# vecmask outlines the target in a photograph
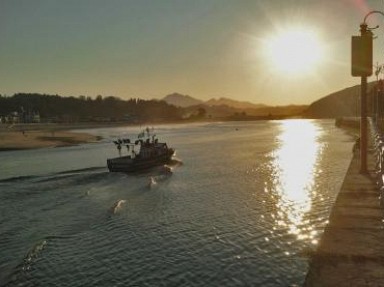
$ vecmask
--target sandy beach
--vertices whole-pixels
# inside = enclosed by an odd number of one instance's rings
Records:
[[[100,141],[100,138],[96,136],[81,132],[81,129],[88,128],[95,128],[101,125],[89,124],[16,124],[10,125],[2,124],[0,127],[0,151],[18,150],[48,147],[58,147],[75,145],[83,143]],[[75,132],[71,130],[79,130]]]

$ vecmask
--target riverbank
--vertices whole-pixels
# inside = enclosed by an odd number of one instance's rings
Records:
[[[101,125],[87,124],[15,124],[13,125],[0,125],[0,151],[31,149],[49,147],[58,147],[75,145],[83,143],[95,142],[101,139],[96,136],[81,132],[81,129],[101,127],[99,126]]]
[[[23,124],[0,124],[0,151],[17,150],[51,147],[56,147],[67,146],[90,142],[94,142],[100,140],[100,138],[96,136],[81,132],[82,129],[87,129],[109,127],[134,126],[151,126],[161,124],[182,124],[203,122],[208,123],[224,121],[228,121],[228,117],[221,119],[214,119],[175,121],[173,122],[130,124],[126,122],[95,122],[73,123],[45,123]],[[252,118],[252,121],[257,120],[267,120],[263,117],[261,118]],[[241,121],[245,121],[243,117]],[[272,118],[266,118],[269,120]]]
[[[68,146],[91,142],[95,142],[100,140],[100,137],[81,132],[82,129],[131,126],[137,126],[138,128],[142,126],[151,126],[161,124],[181,124],[201,122],[214,122],[217,120],[210,120],[209,119],[202,121],[192,121],[152,123],[133,123],[135,124],[124,122],[92,122],[70,123],[40,123],[18,124],[0,124],[0,151],[19,150],[40,148],[49,147],[57,147]]]
[[[355,152],[341,188],[331,212],[329,223],[325,229],[317,250],[311,261],[309,271],[303,286],[382,286],[384,281],[384,238],[383,209],[380,204],[379,191],[376,182],[374,152],[371,142],[368,157],[368,174],[360,174],[360,166],[359,153]]]

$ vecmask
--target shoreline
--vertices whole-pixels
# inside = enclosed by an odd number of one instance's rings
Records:
[[[101,137],[82,132],[81,129],[103,127],[108,125],[80,124],[65,125],[59,124],[15,124],[13,125],[0,125],[0,152],[25,150],[32,149],[45,148],[49,147],[51,148],[71,146],[77,145],[85,143],[90,143],[99,141]],[[79,130],[77,131],[71,131],[73,130]]]
[[[212,120],[206,119],[203,121],[185,121],[177,122],[145,123],[110,122],[103,122],[59,123],[30,123],[26,124],[22,123],[14,124],[0,124],[0,152],[24,150],[51,147],[61,147],[72,146],[87,143],[97,142],[102,139],[98,136],[93,135],[80,131],[83,129],[104,128],[141,126],[159,124],[179,124],[205,122],[219,122],[224,120],[222,119],[218,119]]]

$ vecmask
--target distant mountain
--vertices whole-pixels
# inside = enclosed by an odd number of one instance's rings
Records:
[[[243,101],[238,101],[226,98],[220,97],[222,98],[216,99],[214,98],[207,101],[203,104],[210,106],[219,106],[224,105],[230,107],[232,107],[238,109],[256,109],[268,107],[266,105],[262,104],[254,104],[249,102]]]
[[[304,115],[305,117],[314,118],[327,118],[350,117],[355,117],[360,115],[360,85],[355,86],[351,87],[332,93],[312,103],[305,112]],[[370,100],[372,93],[374,82],[368,84],[368,102]],[[368,108],[372,105],[368,103]]]
[[[195,114],[199,108],[203,108],[206,112],[207,116],[213,118],[221,118],[235,115],[260,116],[285,116],[289,117],[294,116],[301,116],[308,106],[304,105],[274,106],[268,106],[264,104],[255,104],[250,102],[234,100],[222,97],[218,99],[214,99],[214,98],[204,102],[187,95],[184,95],[177,93],[168,95],[162,99],[164,101],[175,106],[181,107],[185,109],[185,114]]]
[[[187,107],[201,104],[204,102],[203,101],[196,99],[188,95],[183,95],[178,93],[174,93],[163,97],[165,98],[161,99],[169,104],[180,107]]]
[[[268,105],[260,104],[256,104],[249,102],[243,101],[239,101],[227,98],[222,97],[218,99],[213,98],[205,102],[201,100],[192,97],[188,95],[184,95],[177,93],[172,94],[168,95],[161,99],[169,104],[171,104],[180,107],[187,107],[194,106],[202,104],[208,106],[226,106],[237,109],[253,109],[264,108]]]

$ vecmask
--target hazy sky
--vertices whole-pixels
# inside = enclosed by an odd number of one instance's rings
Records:
[[[384,10],[384,1],[342,0],[132,0],[0,0],[0,94],[12,95],[17,92],[34,92],[72,96],[84,95],[93,97],[99,94],[124,98],[138,97],[143,99],[160,98],[170,93],[177,92],[205,100],[214,97],[226,97],[234,99],[275,105],[286,104],[307,104],[334,91],[360,83],[358,78],[352,78],[350,72],[350,37],[359,34],[359,25],[368,10]],[[316,68],[301,75],[287,75],[274,69],[262,53],[264,40],[278,32],[292,27],[305,27],[317,35],[325,49],[325,60]],[[369,18],[369,25],[382,25],[376,33],[374,62],[383,63],[384,33],[384,16]]]

